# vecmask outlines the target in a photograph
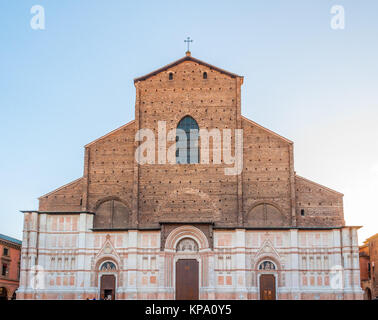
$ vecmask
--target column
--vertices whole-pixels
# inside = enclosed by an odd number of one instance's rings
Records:
[[[291,288],[292,299],[295,299],[296,295],[299,299],[300,298],[299,294],[300,290],[300,282],[299,261],[299,257],[298,250],[299,252],[298,239],[298,229],[291,229],[290,232],[290,248],[291,246],[290,253],[290,266],[285,266],[285,268],[290,268],[290,281],[286,281],[286,286],[290,286]]]
[[[137,288],[138,276],[137,272],[138,266],[138,257],[137,253],[138,243],[138,230],[129,230],[128,235],[129,235],[128,244],[128,282],[127,289],[128,299],[137,299]]]
[[[245,229],[236,229],[234,250],[236,250],[235,258],[236,280],[236,286],[237,299],[244,300],[242,299],[247,299],[246,278],[246,267],[245,254],[246,240]]]

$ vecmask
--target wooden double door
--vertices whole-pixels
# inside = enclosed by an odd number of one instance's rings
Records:
[[[114,275],[103,275],[101,276],[100,295],[100,299],[109,300],[115,300],[115,298],[116,280]]]
[[[260,300],[276,300],[275,276],[271,274],[262,274],[260,277]]]
[[[197,260],[193,259],[181,259],[176,262],[176,300],[199,300],[199,264]]]

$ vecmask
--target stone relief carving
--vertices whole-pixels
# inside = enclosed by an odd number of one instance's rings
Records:
[[[266,270],[264,271],[276,270],[276,268],[274,264],[272,262],[268,261],[263,261],[259,266],[259,270]]]
[[[107,262],[104,262],[101,266],[100,270],[103,271],[115,271],[116,269],[116,267],[114,263],[109,261],[105,261]]]
[[[198,244],[193,239],[187,238],[185,238],[181,240],[180,241],[177,245],[176,250],[178,252],[198,252]]]

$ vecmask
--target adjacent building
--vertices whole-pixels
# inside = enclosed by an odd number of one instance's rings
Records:
[[[345,225],[343,210],[343,194],[298,175],[294,169],[293,142],[241,115],[243,77],[197,59],[188,52],[183,58],[134,80],[136,90],[135,119],[85,146],[83,177],[40,197],[38,210],[24,211],[21,281],[17,296],[23,299],[80,299],[108,297],[114,299],[361,299],[357,227]],[[209,131],[212,137],[207,139],[197,133],[202,129]],[[241,139],[243,147],[237,157],[235,146]],[[145,140],[152,138],[152,147],[143,148]],[[154,156],[140,162],[146,152]],[[175,142],[184,143],[184,147],[174,146]],[[230,173],[239,164],[241,170]]]
[[[0,286],[0,300],[8,300],[16,298],[16,291],[19,285],[20,271],[20,263],[21,245],[21,241],[5,235],[0,234],[0,257],[1,261]]]
[[[361,278],[361,286],[364,292],[364,299],[369,300],[374,299],[378,299],[378,272],[377,268],[378,264],[378,233],[364,241],[364,243],[359,249],[360,264]]]

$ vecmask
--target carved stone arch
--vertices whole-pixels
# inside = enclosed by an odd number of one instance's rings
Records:
[[[282,266],[280,261],[279,258],[274,255],[270,254],[261,254],[255,261],[255,262],[253,266],[253,270],[257,271],[261,271],[259,268],[260,264],[265,261],[271,261],[275,265],[276,269],[271,271],[280,271],[282,270]]]
[[[105,255],[99,256],[95,263],[94,267],[96,271],[100,271],[100,267],[101,267],[103,263],[108,262],[108,261],[114,264],[116,268],[115,270],[118,271],[120,270],[120,262],[116,256],[112,254],[109,254]]]
[[[176,251],[177,244],[183,239],[188,238],[194,239],[198,245],[199,251],[209,248],[208,240],[205,234],[199,229],[193,226],[188,225],[186,226],[181,226],[171,231],[166,240],[165,245],[165,249]]]
[[[272,201],[257,201],[252,205],[247,214],[246,220],[246,224],[249,226],[263,227],[270,226],[283,226],[287,224],[285,216],[280,206]]]
[[[114,299],[118,287],[122,286],[122,284],[121,261],[113,254],[102,254],[98,256],[94,264],[94,269],[91,276],[91,283],[93,287],[98,287],[99,291],[99,295],[102,296],[103,292],[103,281],[105,277],[107,280],[112,279],[113,285],[112,284],[113,295],[113,299]],[[108,262],[114,265],[115,269],[111,268],[103,269],[101,268],[103,264]],[[105,280],[106,285],[104,287],[108,289],[110,287],[105,287],[109,284]]]
[[[95,209],[94,223],[93,224],[94,229],[123,229],[128,227],[130,222],[131,215],[131,211],[126,201],[118,197],[111,196],[100,199],[96,202]]]
[[[193,252],[198,252],[198,245],[197,241],[191,238],[185,237],[184,237],[177,243],[176,248],[176,252],[188,252],[186,251]]]
[[[283,262],[280,261],[280,257],[275,254],[277,253],[273,252],[271,253],[262,253],[258,256],[253,265],[253,275],[255,283],[258,283],[259,277],[262,274],[274,274],[276,278],[276,283],[277,287],[280,287],[285,286],[286,279],[285,272],[281,272],[284,270],[284,266]],[[268,261],[272,262],[275,266],[275,270],[263,270],[259,269],[260,264],[264,262],[264,261]]]
[[[275,263],[269,259],[263,259],[258,265],[258,270],[273,271],[277,270],[277,267]]]
[[[94,278],[90,277],[93,279],[92,286],[97,286],[98,281],[99,279],[99,275],[105,272],[106,274],[106,271],[102,270],[100,270],[101,265],[105,262],[107,261],[111,262],[116,266],[116,270],[113,270],[110,272],[118,275],[120,272],[121,266],[121,262],[115,255],[111,254],[105,254],[107,255],[102,255],[97,258],[94,262],[92,275],[94,275]]]

